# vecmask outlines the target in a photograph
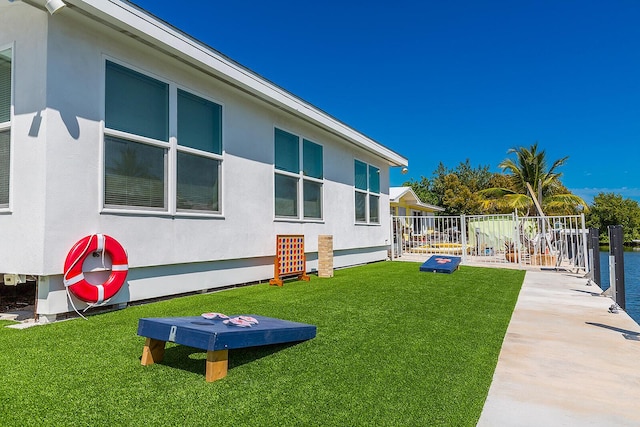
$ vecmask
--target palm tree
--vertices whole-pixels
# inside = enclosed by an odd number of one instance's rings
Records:
[[[522,147],[509,149],[507,154],[516,154],[516,159],[507,158],[498,165],[509,179],[510,188],[489,188],[477,192],[483,199],[483,206],[487,211],[494,210],[518,209],[526,212],[526,216],[536,212],[534,200],[531,194],[533,191],[545,214],[576,214],[580,209],[588,210],[588,206],[581,197],[572,194],[564,187],[560,181],[562,173],[557,170],[566,163],[568,156],[556,160],[547,170],[546,154],[544,150],[539,150],[537,141],[530,148]]]

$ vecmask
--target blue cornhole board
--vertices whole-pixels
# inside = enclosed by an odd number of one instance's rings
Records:
[[[317,326],[255,315],[248,315],[257,319],[259,323],[248,327],[242,327],[227,325],[220,319],[209,320],[199,316],[191,317],[143,318],[139,320],[137,335],[165,342],[171,342],[208,351],[224,350],[301,341],[315,338]]]
[[[423,263],[420,267],[420,271],[425,272],[432,272],[445,273],[449,274],[457,269],[461,261],[461,257],[444,255],[433,255]]]
[[[222,319],[206,319],[202,316],[188,317],[156,318],[143,318],[139,320],[137,334],[147,338],[141,359],[141,365],[147,366],[163,360],[166,342],[171,342],[207,351],[206,369],[205,376],[207,382],[212,382],[223,378],[227,375],[229,350],[242,348],[301,341],[315,338],[317,326],[255,315],[249,315],[259,321],[250,327],[242,327],[224,324]]]

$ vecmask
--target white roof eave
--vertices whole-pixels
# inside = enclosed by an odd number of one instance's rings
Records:
[[[424,209],[436,212],[442,212],[446,209],[437,206],[424,203],[420,202],[415,202],[417,203],[413,203],[407,204],[407,207],[417,209]]]
[[[415,207],[432,210],[438,212],[443,212],[445,209],[441,207],[425,203],[421,201],[411,187],[393,187],[390,189],[390,193],[398,192],[392,196],[390,200],[391,203],[400,203],[400,201],[405,195],[410,194],[415,201],[406,205],[411,208]]]
[[[315,107],[231,60],[207,46],[188,36],[129,2],[118,0],[65,0],[66,3],[110,25],[165,51],[169,54],[193,65],[202,68],[233,85],[286,111],[325,129],[374,154],[385,159],[390,166],[408,166],[407,159],[334,118]]]
[[[423,208],[432,210],[438,212],[444,212],[445,210],[444,208],[437,206],[424,203],[419,203],[418,205]]]

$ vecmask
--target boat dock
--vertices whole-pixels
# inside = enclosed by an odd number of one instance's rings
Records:
[[[494,376],[478,425],[482,427],[511,426],[640,426],[640,326],[622,310],[615,314],[608,311],[613,302],[610,298],[601,296],[601,289],[595,285],[588,286],[584,277],[570,273],[528,270],[511,320],[505,337]]]

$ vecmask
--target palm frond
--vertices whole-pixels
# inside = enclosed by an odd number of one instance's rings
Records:
[[[554,209],[560,209],[568,207],[575,209],[581,208],[584,212],[588,212],[589,208],[586,202],[580,197],[576,195],[572,194],[556,194],[558,195],[549,196],[544,199],[544,205]]]
[[[514,209],[523,209],[528,210],[532,207],[533,203],[532,199],[528,195],[522,194],[509,194],[504,196],[504,198],[510,207]]]
[[[515,192],[509,189],[503,188],[488,188],[479,191],[475,194],[477,194],[484,198],[499,198],[503,197],[508,194],[515,194]]]

